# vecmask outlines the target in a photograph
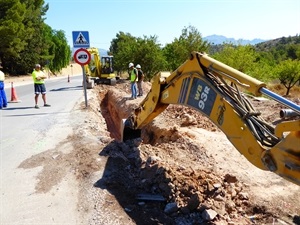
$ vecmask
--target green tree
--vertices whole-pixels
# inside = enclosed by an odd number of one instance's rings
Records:
[[[118,71],[128,71],[128,64],[131,62],[135,64],[140,64],[144,73],[146,74],[146,79],[150,79],[155,73],[164,68],[165,62],[164,58],[162,54],[160,46],[157,42],[157,37],[153,36],[149,37],[145,36],[142,38],[137,38],[128,33],[121,32],[116,35],[116,37],[111,43],[110,49],[110,53],[114,55],[115,69]]]
[[[251,71],[248,71],[247,74],[263,82],[267,83],[271,81],[274,73],[275,67],[272,65],[268,63],[263,61],[258,61],[260,62],[255,63],[253,69],[252,67]]]
[[[166,70],[171,71],[173,71],[186,60],[182,61],[181,60],[176,57],[178,57],[176,49],[178,44],[176,43],[171,43],[173,44],[168,44],[164,47],[162,51],[166,61],[167,62],[166,66]]]
[[[53,31],[51,27],[49,25],[45,24],[44,25],[42,30],[43,42],[42,48],[41,51],[41,56],[40,60],[43,65],[47,65],[53,60],[55,56],[55,52],[54,50],[56,46],[55,47],[55,42],[54,40],[56,31]],[[66,41],[65,37],[63,35],[62,39]]]
[[[300,44],[290,44],[286,46],[287,52],[287,58],[294,60],[296,59],[300,59]]]
[[[288,95],[290,91],[290,90],[296,83],[300,81],[300,64],[299,60],[293,60],[290,59],[280,62],[276,68],[275,73],[275,77],[273,78],[278,78],[281,84],[283,84],[287,90],[286,93],[286,95]]]
[[[135,65],[140,64],[145,75],[145,80],[149,80],[158,72],[165,69],[166,62],[163,56],[160,46],[157,41],[157,37],[155,36],[148,37],[144,36],[143,38],[138,38],[136,44],[137,45],[136,50],[134,54],[134,58],[133,62],[135,62]]]
[[[268,52],[257,52],[253,46],[249,45],[238,45],[238,46],[231,44],[225,44],[223,50],[219,52],[214,54],[213,57],[218,60],[229,66],[238,70],[259,80],[265,82],[269,82],[273,78],[274,70],[277,64],[275,59],[274,59],[272,54]]]
[[[300,45],[298,42],[298,38],[297,36],[295,37],[289,37],[287,38],[283,37],[272,47],[271,47],[269,51],[273,54],[274,58],[277,62],[278,63],[284,60],[290,59],[295,60],[295,59],[299,59],[300,53],[299,55],[300,49]]]
[[[10,63],[10,58],[18,58],[20,52],[24,50],[27,43],[26,42],[23,37],[26,35],[26,29],[25,25],[23,21],[26,15],[26,5],[22,3],[18,0],[0,0],[0,35],[1,39],[0,48],[0,59],[6,71],[12,70],[14,65]]]
[[[0,34],[1,38],[0,47],[0,60],[2,63],[6,72],[12,75],[31,73],[34,64],[39,63],[44,66],[49,63],[49,66],[55,71],[59,71],[68,64],[65,63],[69,62],[71,51],[68,45],[63,31],[53,31],[51,27],[44,23],[46,13],[49,9],[49,5],[44,3],[44,0],[0,0]]]
[[[227,65],[232,67],[244,73],[246,73],[252,70],[255,66],[255,62],[256,62],[258,58],[258,54],[255,52],[254,48],[250,45],[240,45],[236,46],[232,44],[225,44],[223,51],[220,52],[213,55],[215,59],[219,60]]]
[[[41,35],[41,31],[44,25],[44,21],[43,17],[48,9],[48,4],[44,5],[44,0],[14,0],[10,1],[4,0],[0,0],[1,7],[0,32],[1,37],[3,40],[0,45],[1,59],[6,67],[6,68],[10,74],[19,74],[28,72],[34,64],[33,61],[36,63],[41,55],[41,51],[43,43],[43,36]]]
[[[163,52],[167,62],[168,62],[167,69],[172,71],[176,69],[189,58],[191,52],[195,51],[202,52],[206,52],[208,51],[210,46],[208,42],[203,40],[201,34],[196,28],[192,26],[187,26],[189,27],[184,27],[181,34],[179,38],[175,38],[173,42],[170,44],[168,44],[164,47]]]
[[[27,44],[22,52],[20,52],[20,57],[14,60],[19,63],[17,65],[18,69],[18,73],[27,72],[31,73],[33,68],[36,63],[40,63],[43,67],[46,56],[43,54],[48,54],[49,42],[51,46],[51,41],[44,37],[47,29],[49,34],[51,32],[51,28],[47,27],[47,26],[44,22],[46,13],[49,9],[49,5],[47,4],[44,5],[44,0],[22,0],[26,5],[27,10],[23,23],[26,28],[26,34],[23,38],[26,40]]]
[[[110,52],[114,57],[114,67],[116,71],[127,71],[129,62],[134,62],[134,56],[135,48],[137,48],[136,41],[138,40],[130,34],[129,33],[119,32],[113,40],[112,40],[110,48]]]
[[[48,55],[52,57],[49,58],[49,69],[53,72],[57,72],[68,65],[70,61],[71,57],[71,52],[70,47],[67,43],[67,40],[63,31],[59,30],[61,31],[53,31],[53,33],[52,40],[54,44],[50,50]]]

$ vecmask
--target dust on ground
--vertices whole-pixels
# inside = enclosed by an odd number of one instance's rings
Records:
[[[88,108],[84,109],[84,103],[79,104],[71,115],[74,129],[73,135],[53,149],[24,161],[20,167],[27,168],[43,166],[36,188],[36,192],[47,192],[69,173],[75,174],[80,188],[78,210],[82,218],[82,224],[98,225],[133,224],[173,224],[179,225],[190,224],[300,224],[300,205],[299,186],[289,182],[270,172],[263,171],[250,164],[231,144],[220,130],[204,116],[192,109],[178,105],[171,105],[142,131],[143,142],[120,142],[120,130],[122,119],[127,118],[142,99],[130,100],[130,83],[126,80],[119,80],[116,86],[102,85],[97,85],[94,89],[88,90]],[[253,104],[262,112],[269,123],[273,123],[278,120],[281,106],[273,101],[259,101],[252,99]],[[72,145],[72,151],[64,152],[65,145]],[[150,88],[150,83],[145,83],[146,93]]]

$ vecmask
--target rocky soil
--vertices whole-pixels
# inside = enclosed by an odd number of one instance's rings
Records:
[[[130,86],[126,80],[120,80],[116,86],[99,85],[89,91],[89,111],[84,125],[79,126],[72,139],[78,146],[78,153],[73,155],[80,161],[77,170],[77,176],[82,186],[80,208],[88,224],[186,224],[300,224],[300,205],[299,186],[289,182],[270,172],[260,170],[248,162],[231,144],[220,130],[205,117],[192,109],[178,105],[171,105],[142,131],[142,142],[138,139],[132,142],[120,142],[120,130],[122,118],[127,118],[142,99],[130,100]],[[272,125],[280,121],[279,112],[282,107],[277,103],[270,100],[250,99],[254,106],[264,114],[264,119]],[[150,84],[146,82],[145,86],[146,92],[150,89]]]

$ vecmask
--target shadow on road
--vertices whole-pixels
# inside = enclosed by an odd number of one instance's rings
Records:
[[[13,110],[26,109],[33,109],[34,107],[35,106],[27,107],[29,106],[25,107],[8,107],[5,109],[3,110]]]
[[[78,90],[82,90],[82,86],[76,86],[72,87],[63,87],[56,89],[51,89],[50,92],[53,91],[69,91]]]

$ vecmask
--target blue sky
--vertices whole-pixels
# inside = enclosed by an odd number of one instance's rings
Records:
[[[49,9],[47,13],[45,22],[55,30],[63,30],[68,40],[70,46],[73,47],[72,31],[88,31],[91,47],[96,47],[105,49],[109,49],[110,44],[119,32],[129,33],[135,37],[152,36],[156,35],[159,43],[163,46],[167,43],[171,43],[174,39],[180,36],[184,27],[193,26],[200,32],[203,37],[215,34],[237,39],[246,39],[250,40],[257,38],[266,40],[298,35],[300,35],[300,0],[171,0],[79,0],[45,0],[45,3],[49,3]]]

